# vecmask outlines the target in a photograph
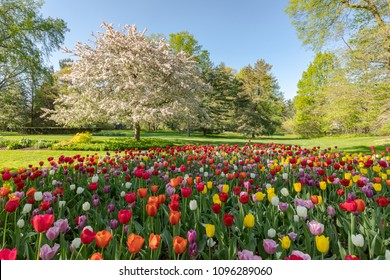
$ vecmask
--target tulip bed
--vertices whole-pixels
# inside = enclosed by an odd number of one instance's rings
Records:
[[[106,259],[160,259],[333,259],[390,259],[389,199],[390,195],[390,149],[380,155],[346,154],[334,148],[322,149],[318,146],[308,150],[297,146],[251,144],[249,141],[244,147],[234,146],[191,145],[149,149],[145,152],[135,149],[120,151],[100,157],[96,155],[53,158],[34,166],[14,172],[2,170],[0,184],[0,229],[0,259],[54,259],[67,260]]]

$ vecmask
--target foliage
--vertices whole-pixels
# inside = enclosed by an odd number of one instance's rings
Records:
[[[78,133],[70,140],[71,142],[76,144],[81,143],[88,143],[92,141],[92,134],[89,132],[81,132],[83,133]]]
[[[57,100],[55,110],[46,110],[50,117],[58,123],[67,126],[91,125],[97,121],[117,123],[133,123],[135,130],[135,137],[138,141],[141,122],[159,122],[165,119],[174,118],[175,112],[198,107],[198,103],[194,95],[195,92],[199,92],[203,86],[194,69],[195,63],[182,53],[173,54],[166,43],[162,40],[157,41],[148,39],[144,32],[138,32],[135,26],[126,25],[119,31],[115,30],[112,24],[103,23],[102,27],[106,30],[97,35],[92,45],[77,44],[74,51],[68,52],[80,58],[71,65],[70,74],[66,74],[61,78],[71,82],[70,92],[62,95]]]

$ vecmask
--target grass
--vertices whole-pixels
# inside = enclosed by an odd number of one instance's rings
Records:
[[[253,143],[273,143],[291,145],[297,145],[303,148],[311,148],[319,146],[323,149],[330,148],[337,146],[339,151],[350,153],[360,153],[371,154],[370,146],[375,146],[377,153],[385,151],[386,147],[390,147],[390,136],[360,136],[356,137],[350,136],[325,137],[312,139],[303,139],[293,135],[279,136],[281,135],[258,137],[254,139],[250,139],[234,133],[227,133],[218,135],[204,136],[197,132],[192,133],[191,137],[187,137],[184,133],[179,135],[177,131],[160,131],[156,132],[142,132],[141,137],[151,137],[167,139],[177,144],[208,144],[215,145],[228,144],[233,145],[237,144],[241,146],[245,144],[249,139]],[[30,164],[36,166],[41,161],[47,162],[48,157],[58,158],[60,155],[71,156],[78,154],[85,156],[95,154],[95,151],[65,151],[43,150],[0,150],[0,170],[7,168],[16,169],[22,167],[26,167]],[[0,133],[0,135],[7,139],[19,140],[24,137],[34,139],[57,140],[61,141],[65,140],[68,141],[75,135],[22,135],[14,133]],[[133,137],[133,131],[125,130],[121,131],[104,131],[95,136],[94,139],[99,140],[107,140],[112,138],[127,137]],[[104,155],[104,152],[99,152],[98,155]]]

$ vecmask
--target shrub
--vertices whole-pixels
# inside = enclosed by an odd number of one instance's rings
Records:
[[[4,139],[4,138],[0,136],[0,148],[8,147],[6,146],[9,144],[10,140],[6,139]]]
[[[87,143],[91,142],[92,138],[92,134],[89,132],[84,132],[82,133],[77,133],[71,140],[71,142],[76,144],[79,143]]]

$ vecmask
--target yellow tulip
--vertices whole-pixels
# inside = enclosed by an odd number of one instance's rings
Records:
[[[381,167],[379,166],[373,166],[372,168],[374,172],[379,173],[381,169]]]
[[[291,244],[291,241],[288,235],[284,236],[282,239],[278,239],[282,242],[281,243],[282,248],[286,249],[286,250],[290,248]]]
[[[272,187],[271,187],[267,189],[267,193],[270,194],[275,192],[275,189]]]
[[[263,201],[263,200],[265,196],[265,194],[261,192],[257,192],[256,191],[255,196],[258,201]]]
[[[382,189],[382,184],[378,183],[374,183],[373,186],[376,192],[380,192]]]
[[[215,232],[215,226],[211,224],[206,224],[206,234],[208,238],[212,238],[214,236]]]
[[[383,180],[387,180],[388,177],[386,173],[382,173],[381,176]]]
[[[316,246],[318,251],[322,253],[326,253],[329,249],[329,237],[325,237],[324,235],[319,235],[321,236],[316,236],[315,239]]]
[[[212,181],[208,181],[206,184],[208,189],[211,189],[213,185],[213,182]]]
[[[221,206],[221,201],[218,194],[214,194],[213,198],[211,199],[213,199],[213,203],[216,204],[220,204]]]
[[[319,183],[319,185],[321,190],[326,190],[327,185],[326,182],[322,181]]]
[[[269,202],[271,202],[272,198],[272,197],[277,196],[275,193],[271,192],[272,193],[268,193],[267,197]]]
[[[355,182],[355,183],[360,179],[360,175],[354,175],[353,178],[353,182]]]
[[[294,183],[294,189],[297,193],[301,192],[302,188],[302,186],[300,182],[296,182],[298,183]]]
[[[349,173],[346,173],[344,174],[344,178],[348,180],[351,180],[352,174],[348,172]]]
[[[360,172],[365,175],[368,173],[367,169],[363,168],[360,168]]]
[[[221,192],[228,193],[229,189],[229,187],[226,183],[225,185],[223,185],[222,190],[223,191]]]
[[[252,228],[254,227],[254,222],[255,220],[253,214],[250,213],[248,214],[244,217],[244,219],[243,223],[245,227]]]

